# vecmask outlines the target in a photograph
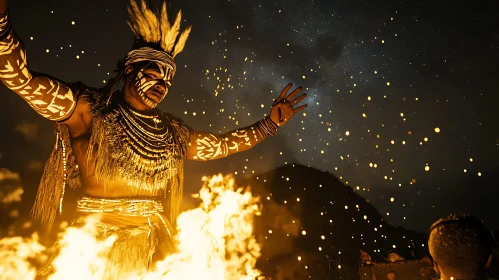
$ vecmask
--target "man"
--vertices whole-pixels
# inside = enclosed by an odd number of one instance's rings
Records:
[[[130,16],[129,25],[135,35],[134,47],[127,53],[117,76],[106,90],[91,88],[79,83],[69,84],[47,75],[31,71],[28,66],[25,48],[12,29],[7,8],[7,0],[0,0],[0,79],[10,89],[15,92],[42,116],[57,123],[57,139],[40,184],[33,212],[49,229],[52,225],[57,211],[62,212],[62,203],[66,187],[81,188],[82,195],[77,202],[77,212],[81,217],[90,216],[97,220],[97,237],[104,238],[112,234],[117,235],[118,239],[108,257],[116,269],[109,271],[109,277],[119,279],[126,273],[144,269],[173,251],[175,247],[171,239],[182,196],[183,172],[183,159],[202,161],[217,159],[250,149],[269,136],[276,135],[278,127],[287,123],[293,115],[304,109],[306,105],[295,107],[306,95],[299,95],[300,87],[288,94],[292,85],[286,86],[272,106],[270,116],[250,126],[219,135],[195,131],[176,118],[155,108],[167,94],[176,70],[175,56],[182,51],[191,29],[187,28],[180,34],[181,13],[179,12],[173,23],[169,22],[165,2],[159,15],[151,11],[143,1],[139,4],[132,0],[128,9]],[[168,195],[170,199],[170,220],[162,216],[163,208],[160,199]],[[112,90],[120,82],[124,83],[121,90]],[[80,218],[76,224],[84,222]]]
[[[478,280],[489,279],[485,271],[492,261],[492,255],[493,237],[491,232],[484,225],[481,221],[469,215],[458,215],[454,214],[437,221],[431,226],[428,244],[429,244],[429,251],[433,259],[434,268],[442,280]]]

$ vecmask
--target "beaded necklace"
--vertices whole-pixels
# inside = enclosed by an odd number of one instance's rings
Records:
[[[145,112],[141,112],[134,110],[125,104],[121,94],[115,94],[115,97],[111,96],[104,106],[96,109],[92,136],[96,138],[91,140],[91,150],[97,150],[95,156],[95,170],[96,178],[105,182],[121,179],[126,181],[128,185],[135,187],[139,190],[150,191],[164,191],[169,179],[177,173],[177,167],[182,164],[186,142],[179,140],[184,138],[174,127],[174,121],[156,109]],[[98,137],[102,134],[106,137]]]

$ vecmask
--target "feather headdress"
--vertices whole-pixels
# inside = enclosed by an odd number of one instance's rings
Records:
[[[140,7],[136,0],[130,0],[130,5],[128,9],[130,20],[129,18],[128,24],[138,40],[142,40],[146,43],[154,44],[173,58],[183,50],[187,39],[191,30],[191,26],[187,27],[179,36],[180,30],[180,25],[182,13],[179,11],[173,23],[170,23],[167,8],[166,1],[163,3],[161,11],[159,15],[148,8],[144,0],[141,0]]]

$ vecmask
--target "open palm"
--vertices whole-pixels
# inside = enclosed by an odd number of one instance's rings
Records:
[[[282,90],[279,96],[275,101],[272,106],[270,116],[271,120],[279,126],[285,125],[294,115],[307,107],[307,104],[296,107],[297,104],[303,100],[307,96],[305,93],[298,96],[303,87],[298,87],[288,94],[293,85],[290,83]]]

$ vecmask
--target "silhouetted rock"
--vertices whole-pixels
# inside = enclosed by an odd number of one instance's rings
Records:
[[[287,276],[279,279],[299,279],[304,278],[325,279],[326,275],[341,274],[343,279],[357,279],[356,273],[361,249],[369,253],[374,261],[383,261],[391,250],[407,260],[421,258],[426,252],[427,235],[389,225],[371,204],[337,179],[334,175],[301,165],[285,165],[283,167],[237,182],[239,186],[251,186],[253,194],[261,196],[263,205],[262,216],[258,218],[255,230],[259,241],[263,244],[262,253],[258,266],[267,275],[275,275],[277,271],[285,271]]]

